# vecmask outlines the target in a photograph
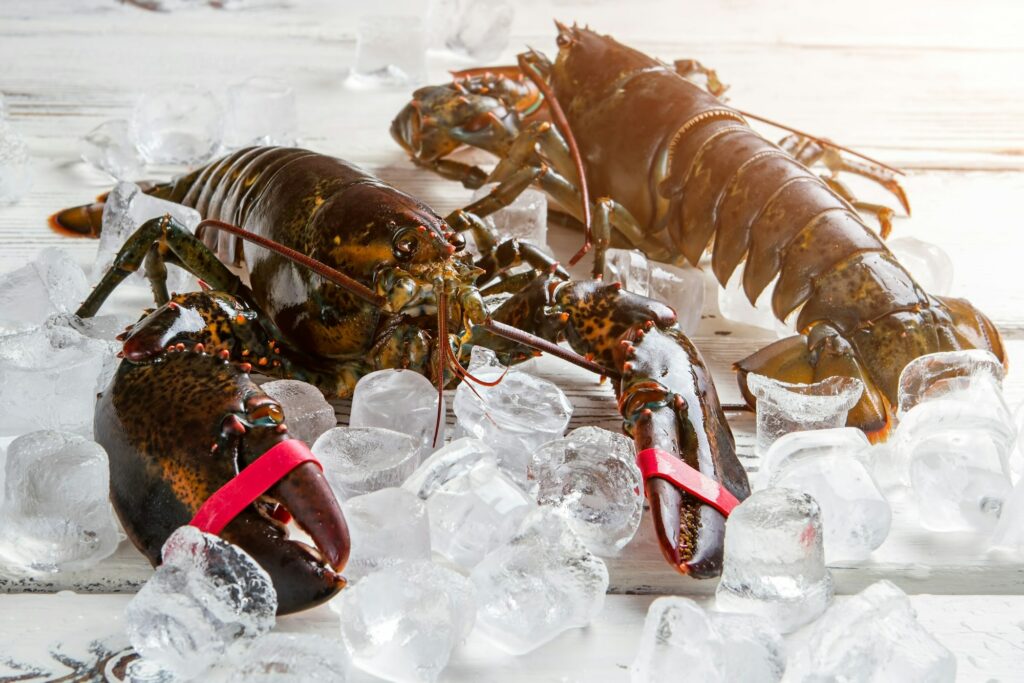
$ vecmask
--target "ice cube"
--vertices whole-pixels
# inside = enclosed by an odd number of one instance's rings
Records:
[[[215,96],[208,90],[194,85],[182,85],[145,92],[137,101],[132,115],[132,136],[143,156],[151,163],[197,165],[209,159],[219,148],[223,133],[223,111]]]
[[[456,52],[470,57],[477,61],[491,61],[496,59],[508,45],[511,24],[514,14],[513,6],[505,0],[430,0],[428,12],[431,35],[442,36],[444,46]]]
[[[361,17],[356,28],[356,49],[355,60],[347,83],[352,87],[359,88],[379,86],[407,86],[423,82],[426,78],[426,62],[427,36],[422,19],[412,16],[398,16],[371,15]]]
[[[862,382],[855,378],[833,376],[812,384],[787,383],[752,373],[747,376],[747,386],[756,399],[756,451],[763,456],[773,442],[781,436],[790,432],[832,428],[845,425],[848,412],[859,400],[864,388]]]
[[[130,122],[122,118],[103,122],[84,136],[79,145],[81,157],[86,163],[118,180],[130,180],[138,178],[144,171],[145,161],[132,138]]]
[[[549,442],[533,453],[529,467],[530,489],[539,504],[556,507],[565,513],[573,530],[594,554],[601,556],[616,556],[633,537],[640,524],[644,501],[642,476],[635,462],[635,448],[627,437],[596,427],[581,427],[569,433],[566,438]]]
[[[709,682],[724,681],[724,663],[721,658],[721,639],[704,610],[691,599],[671,596],[657,598],[649,608],[645,619],[638,652],[630,668],[632,683],[656,683],[674,678],[684,671],[695,681]]]
[[[442,397],[441,404],[441,422],[437,427],[438,403],[438,389],[421,374],[408,370],[385,369],[370,373],[359,380],[353,394],[349,426],[354,427],[374,427],[387,429],[408,434],[419,444],[421,457],[433,452],[435,442],[439,447],[445,442],[445,405]]]
[[[605,264],[603,276],[605,282],[620,282],[623,288],[636,294],[647,296],[650,290],[651,270],[649,262],[643,252],[633,249],[608,248],[605,254]]]
[[[906,595],[892,583],[883,580],[873,584],[857,595],[832,605],[817,622],[812,625],[804,646],[793,653],[786,672],[788,680],[810,683],[820,681],[926,681],[930,683],[950,683],[956,679],[956,657],[920,625]]]
[[[691,599],[673,596],[657,598],[648,609],[637,655],[631,667],[631,683],[658,683],[678,677],[679,673],[685,671],[688,680],[710,683],[729,683],[741,681],[745,683],[775,683],[781,679],[785,666],[785,648],[781,635],[766,619],[752,615],[720,613],[707,613]]]
[[[542,192],[528,187],[508,205],[484,218],[493,226],[499,244],[506,239],[515,238],[529,242],[547,251],[547,196]],[[487,184],[476,190],[473,195],[474,201],[488,195],[498,184]]]
[[[82,268],[62,249],[51,247],[40,250],[33,261],[19,268],[0,275],[0,332],[7,331],[23,330],[43,323],[50,314],[63,313],[76,309],[89,293],[89,283]]]
[[[871,474],[859,458],[862,451],[871,447],[868,440],[858,428],[844,428],[788,433],[772,444],[762,462],[762,476],[767,478],[767,486],[783,487],[811,495],[820,506],[824,533],[824,550],[827,562],[858,561],[865,559],[885,541],[891,525],[891,507]]]
[[[1005,371],[1004,367],[991,352],[979,349],[972,349],[950,352],[939,352],[918,357],[906,365],[900,374],[898,394],[898,416],[901,420],[907,413],[920,403],[945,396],[949,398],[962,398],[973,403],[982,402],[989,404],[998,417],[1008,422],[1012,419],[1001,392]]]
[[[7,122],[0,120],[0,205],[13,204],[17,202],[28,192],[32,185],[32,168],[27,144],[23,137]]]
[[[938,245],[911,237],[901,237],[886,241],[887,247],[925,292],[935,296],[945,296],[950,292],[954,276],[954,264],[948,254]]]
[[[97,283],[114,263],[115,258],[127,239],[148,220],[169,214],[188,230],[193,232],[200,221],[200,214],[194,209],[146,195],[136,184],[120,181],[109,194],[104,205],[98,251],[91,275],[92,283]],[[174,264],[167,264],[167,288],[170,293],[196,290],[194,276]],[[149,288],[148,282],[144,277],[144,264],[125,281]]]
[[[94,566],[114,552],[121,539],[109,500],[109,464],[106,452],[97,444],[72,433],[53,431],[39,431],[26,434],[14,440],[9,446],[5,467],[3,504],[0,508],[0,572],[27,575],[77,571]]]
[[[92,435],[93,414],[99,382],[109,376],[119,345],[86,337],[58,317],[40,327],[0,337],[0,435],[17,435],[39,429],[56,429],[76,432],[88,436]]]
[[[417,442],[407,435],[386,429],[366,427],[358,428],[335,427],[323,433],[314,443],[311,450],[320,461],[327,479],[339,500],[343,500],[388,487],[399,487],[417,467],[419,450]]]
[[[125,668],[124,683],[180,683],[182,680],[156,662],[143,658],[139,658],[129,662]]]
[[[765,618],[751,614],[710,612],[709,617],[713,626],[722,637],[724,644],[724,658],[725,682],[741,681],[753,683],[775,683],[781,679],[786,665],[786,653],[785,644],[779,631]]]
[[[771,307],[771,296],[774,289],[774,283],[765,288],[757,300],[756,305],[752,305],[743,288],[743,268],[738,268],[724,287],[718,288],[718,302],[719,310],[723,317],[730,321],[773,331],[780,338],[792,335],[794,332],[790,326],[776,318]]]
[[[705,280],[702,270],[692,267],[677,267],[666,264],[656,263],[651,264],[649,287],[649,296],[670,306],[676,312],[680,329],[688,335],[695,333],[700,323],[703,308],[705,292]]]
[[[425,460],[402,484],[403,488],[425,500],[449,481],[470,471],[479,463],[485,461],[497,461],[497,456],[493,449],[482,441],[471,437],[464,437],[455,440],[438,450]]]
[[[336,640],[313,634],[280,633],[273,632],[254,640],[249,646],[234,654],[227,680],[232,683],[305,683],[311,681],[330,681],[343,683],[350,678],[351,660],[345,647]]]
[[[500,467],[516,482],[525,487],[530,455],[544,443],[562,436],[572,413],[572,405],[556,384],[521,371],[511,371],[496,385],[491,387],[474,384],[472,388],[465,381],[458,387],[453,403],[453,410],[462,434],[481,439],[493,447],[498,455]],[[473,369],[472,362],[470,372],[485,380],[496,380],[502,373],[498,370]],[[487,355],[487,349],[475,346],[473,356]]]
[[[943,393],[941,385],[960,383],[964,378],[943,379],[935,383],[927,398],[917,404],[903,415],[891,441],[897,455],[900,472],[912,488],[922,524],[927,528],[939,531],[971,529],[989,531],[996,523],[1003,501],[1011,494],[1010,461],[1016,435],[1012,419],[998,388],[983,373],[971,379],[969,388]]]
[[[230,646],[237,641],[253,639],[270,631],[274,627],[277,599],[270,577],[243,549],[193,527],[184,525],[170,536],[162,549],[162,563],[126,607],[125,620],[128,639],[139,654],[177,675],[189,679],[196,677],[224,658]]]
[[[729,518],[726,529],[723,572],[716,593],[717,608],[724,611],[752,613],[766,617],[783,633],[788,633],[818,617],[833,599],[832,577],[824,563],[823,538],[820,508],[811,496],[782,488],[769,488],[756,492],[734,509]]]
[[[1007,463],[1010,446],[1001,432],[967,424],[955,426],[968,405],[940,399],[921,404],[909,413],[900,425],[897,436],[900,456],[907,464],[910,482],[922,525],[936,531],[971,529],[989,531],[996,525],[1003,503],[1011,493],[1011,485]]]
[[[431,558],[430,528],[426,506],[417,496],[401,488],[386,488],[374,492],[350,498],[344,502],[342,507],[348,525],[351,541],[351,555],[345,570],[346,577],[354,582],[368,575],[401,561],[427,559]]]
[[[998,521],[993,531],[990,543],[992,547],[1019,551],[1024,550],[1024,482],[1018,481],[1001,505]]]
[[[296,145],[297,113],[294,91],[286,82],[268,78],[255,77],[229,87],[227,91],[227,106],[225,120],[224,145],[231,149],[262,145],[290,147]]]
[[[419,485],[420,489],[428,488],[427,511],[430,522],[430,544],[433,551],[450,562],[468,570],[477,565],[486,554],[511,540],[525,516],[536,505],[505,473],[498,469],[498,459],[490,449],[466,449],[464,441],[476,441],[467,437],[453,443],[465,457],[463,462],[436,461],[431,465],[432,474],[413,473],[411,487],[417,487],[416,480],[429,481],[429,485]],[[436,455],[446,455],[439,451]]]
[[[317,387],[302,381],[285,379],[272,381],[261,385],[261,389],[282,406],[289,431],[293,436],[304,441],[307,445],[312,444],[324,433],[338,425],[334,409],[327,401],[322,393]]]
[[[567,520],[554,508],[541,507],[529,514],[523,522],[519,532],[512,540],[488,554],[473,570],[470,577],[477,590],[477,624],[480,632],[502,649],[514,654],[524,654],[548,642],[566,630],[585,627],[602,610],[609,581],[608,571],[603,561],[590,553],[571,529]]]
[[[469,633],[473,625],[475,605],[472,585],[466,578],[451,570],[425,561],[406,561],[380,570],[344,591],[330,605],[340,616],[342,637],[357,667],[380,678],[401,683],[433,683],[446,666],[452,651]]]

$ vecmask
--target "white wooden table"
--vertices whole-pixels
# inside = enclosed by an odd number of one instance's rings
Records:
[[[666,59],[693,56],[718,69],[736,106],[830,137],[904,169],[915,217],[897,222],[894,235],[918,236],[948,250],[958,268],[953,293],[970,299],[998,323],[1014,360],[1024,352],[1024,290],[1019,277],[1024,244],[1019,227],[1024,184],[1024,38],[1024,6],[1011,0],[978,4],[869,0],[851,5],[791,1],[763,4],[748,0],[701,4],[654,0],[632,3],[560,0],[555,4],[529,1],[519,4],[505,64],[525,45],[554,50],[552,18],[578,21]],[[257,74],[289,80],[300,97],[300,133],[306,147],[355,160],[445,212],[468,201],[468,191],[413,168],[387,134],[388,122],[408,98],[407,90],[355,92],[342,87],[346,69],[353,59],[354,3],[294,0],[293,7],[234,12],[203,10],[168,15],[148,13],[107,0],[7,0],[0,5],[0,83],[13,123],[29,140],[37,175],[33,191],[15,207],[0,208],[0,271],[20,265],[44,245],[60,245],[90,264],[96,242],[61,238],[47,229],[45,218],[58,208],[86,201],[111,183],[77,162],[78,138],[105,119],[127,116],[135,96],[143,89],[185,82],[220,88]],[[988,554],[985,539],[967,534],[934,534],[920,530],[909,507],[898,504],[892,535],[867,563],[832,567],[839,594],[851,594],[884,577],[908,591],[924,625],[958,655],[961,681],[1019,680],[1024,657],[1024,565],[1021,558]],[[711,595],[715,583],[684,580],[664,565],[645,522],[640,534],[620,558],[610,561],[613,594],[599,620],[587,630],[571,632],[529,656],[509,659],[474,639],[458,652],[444,681],[624,681],[651,594]],[[97,569],[43,583],[2,584],[0,600],[0,681],[16,674],[4,660],[53,662],[52,654],[102,636],[124,648],[119,619],[124,603],[151,571],[133,547],[127,544]],[[729,365],[772,339],[768,332],[727,323],[717,313],[714,284],[708,279],[708,302],[696,341],[710,363],[725,402],[739,399]],[[610,389],[583,372],[545,358],[537,369],[565,386],[576,408],[572,425],[595,424],[614,429],[619,425]],[[324,608],[279,621],[284,630],[337,633],[333,613]],[[745,465],[756,471],[750,415],[731,420]],[[1012,403],[1024,400],[1024,375],[1013,363],[1006,389]],[[438,83],[457,64],[435,57],[429,81]],[[555,252],[565,254],[576,246],[573,235],[554,234]],[[74,589],[79,595],[23,593]]]

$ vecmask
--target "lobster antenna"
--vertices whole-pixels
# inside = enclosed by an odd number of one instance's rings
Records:
[[[238,226],[215,219],[205,219],[199,223],[196,229],[207,226],[228,232],[267,249],[303,266],[350,293],[379,308],[383,307],[386,303],[386,298],[375,293],[369,288],[358,281],[319,261],[277,242],[253,233]]]
[[[745,117],[750,118],[813,140],[821,144],[835,148],[848,153],[865,160],[893,173],[906,176],[905,172],[850,148],[835,143],[773,120],[738,109],[733,108],[736,112]]]
[[[549,86],[542,76],[536,72],[527,57],[527,53],[521,53],[516,57],[519,66],[525,74],[538,88],[548,104],[554,123],[565,139],[578,175],[584,231],[584,245],[569,261],[569,265],[574,265],[591,249],[591,219],[589,195],[586,178],[581,156],[576,142],[564,113]],[[531,49],[529,54],[536,56],[536,52]]]
[[[604,367],[588,359],[583,356],[540,337],[489,318],[481,325],[486,329],[497,336],[543,351],[591,372],[617,380],[621,380],[621,374],[613,370]]]
[[[467,384],[479,400],[484,401],[470,382],[474,382],[483,386],[493,387],[499,384],[506,376],[510,368],[506,366],[503,373],[497,380],[491,381],[479,379],[463,368],[454,355],[447,340],[447,296],[443,286],[438,288],[438,380],[438,405],[434,436],[432,442],[432,447],[436,447],[436,443],[440,430],[442,415],[444,380],[444,368],[447,363],[459,379],[468,380]],[[494,421],[488,414],[488,420]]]

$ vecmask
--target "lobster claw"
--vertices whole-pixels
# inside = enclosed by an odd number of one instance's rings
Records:
[[[346,584],[339,573],[348,559],[349,533],[339,504],[315,462],[303,462],[277,471],[288,472],[269,487],[263,482],[236,496],[230,510],[208,526],[197,521],[208,501],[234,483],[262,457],[290,438],[282,408],[252,381],[244,363],[235,364],[221,354],[209,354],[201,344],[191,348],[176,344],[163,353],[137,361],[123,359],[109,387],[98,398],[93,431],[111,460],[111,501],[129,538],[154,566],[160,563],[163,544],[177,528],[191,523],[221,536],[245,550],[269,573],[278,594],[278,612],[283,614],[309,608],[330,598]],[[312,540],[314,546],[288,537],[289,528],[281,519],[283,509]]]
[[[345,586],[346,581],[340,574],[348,559],[350,541],[347,525],[337,502],[326,480],[316,464],[308,461],[295,469],[268,491],[267,497],[279,504],[280,508],[273,515],[271,507],[250,508],[227,525],[220,536],[246,550],[270,575],[277,592],[279,614],[287,614],[319,604],[329,599]],[[284,509],[315,543],[315,547],[288,538],[288,532],[281,520],[280,509]]]

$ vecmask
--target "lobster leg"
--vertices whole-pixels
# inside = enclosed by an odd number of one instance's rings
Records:
[[[791,134],[780,141],[779,146],[791,154],[800,162],[809,167],[820,162],[830,171],[832,178],[836,178],[842,171],[862,176],[880,185],[895,196],[909,217],[911,210],[905,191],[890,171],[874,165],[860,162],[845,158],[837,148],[799,134]]]
[[[416,164],[426,169],[431,170],[445,179],[459,181],[466,189],[477,189],[487,182],[488,173],[477,166],[448,159],[437,159],[430,161],[425,161],[416,157],[412,157]]]
[[[195,236],[170,216],[148,220],[130,236],[116,256],[113,264],[76,312],[79,317],[91,317],[96,313],[118,284],[140,267],[147,255],[160,265],[147,265],[147,275],[153,277],[154,296],[159,305],[167,301],[166,274],[160,255],[152,255],[151,249],[170,249],[184,267],[216,289],[238,296],[244,295],[245,288],[240,279],[235,275]]]

